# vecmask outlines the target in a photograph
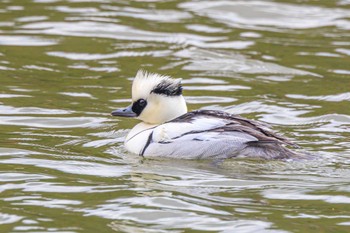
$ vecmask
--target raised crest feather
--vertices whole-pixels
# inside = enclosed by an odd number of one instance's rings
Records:
[[[182,90],[181,79],[174,79],[169,76],[152,73],[143,70],[139,70],[137,73],[135,78],[133,82],[133,89],[132,93],[139,96],[133,96],[133,100],[135,100],[142,97],[153,93],[168,96],[178,96],[182,95]]]
[[[160,94],[168,96],[177,96],[182,95],[182,91],[181,80],[164,80],[158,84],[151,92],[151,93]]]

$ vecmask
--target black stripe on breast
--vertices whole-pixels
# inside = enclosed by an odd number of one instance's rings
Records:
[[[147,148],[151,143],[152,142],[153,132],[151,132],[146,143],[144,147],[139,155],[142,156],[143,156]]]

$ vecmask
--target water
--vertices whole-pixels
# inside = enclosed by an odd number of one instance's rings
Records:
[[[0,206],[0,232],[251,232],[350,232],[350,227],[350,41],[350,1],[242,1],[174,1],[40,0],[23,1],[5,0],[0,3]],[[128,131],[137,121],[110,117],[109,112],[130,102],[131,79],[139,68],[183,78],[184,90],[190,110],[199,109],[218,109],[270,123],[278,131],[293,139],[306,151],[315,154],[316,159],[309,161],[262,161],[242,159],[226,161],[219,166],[207,161],[183,161],[140,158],[125,151],[122,142]]]

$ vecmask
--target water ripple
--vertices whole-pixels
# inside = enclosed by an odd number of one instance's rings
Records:
[[[230,30],[217,27],[207,26],[209,25],[195,24],[189,24],[191,25],[186,25],[186,29],[187,28],[194,31],[209,33],[221,33],[230,32]]]
[[[10,224],[18,221],[22,219],[23,218],[22,216],[12,215],[13,214],[0,213],[0,224]]]
[[[204,71],[208,71],[225,72],[224,76],[229,74],[227,72],[237,73],[252,74],[266,73],[269,74],[284,74],[301,75],[305,75],[320,76],[317,74],[297,69],[291,68],[286,67],[272,63],[251,59],[239,54],[233,53],[222,53],[210,51],[206,51],[201,49],[195,49],[193,48],[180,51],[175,53],[175,57],[185,58],[189,58],[189,63],[182,68],[186,70]]]
[[[346,196],[336,195],[316,195],[300,193],[296,193],[295,191],[279,190],[267,190],[263,192],[264,197],[271,199],[277,199],[298,200],[321,200],[330,203],[345,204],[349,204],[350,202],[350,197]]]
[[[210,96],[186,96],[186,102],[192,104],[201,104],[208,103],[206,104],[213,103],[228,103],[236,101],[238,99],[228,97]]]
[[[111,17],[122,16],[135,18],[158,22],[173,22],[171,23],[179,22],[184,19],[192,18],[192,16],[189,12],[170,10],[148,9],[128,7],[119,7],[107,5],[102,5],[102,9],[110,11],[106,12],[96,12],[89,13],[89,15],[100,16],[107,17],[105,16]]]
[[[212,85],[202,86],[196,85],[198,86],[186,86],[185,89],[188,90],[197,90],[214,91],[228,91],[243,90],[247,90],[251,89],[250,87],[239,85]]]
[[[0,45],[15,46],[49,46],[54,45],[58,43],[57,41],[46,39],[40,37],[28,36],[17,36],[11,35],[6,36],[4,35],[0,35]]]
[[[35,107],[17,107],[2,105],[0,105],[0,115],[8,115],[27,114],[31,114],[38,115],[36,114],[43,115],[49,115],[66,114],[70,114],[74,112],[72,111],[70,111],[58,109],[51,109]],[[24,95],[10,95],[11,98],[16,97],[23,97],[23,96]],[[25,97],[27,97],[28,96],[24,96]],[[1,99],[1,95],[0,97]]]
[[[104,122],[109,121],[104,118],[90,117],[37,117],[15,116],[8,117],[6,116],[0,116],[0,125],[12,125],[23,126],[43,128],[71,128],[84,127],[82,128],[91,127],[100,127]]]
[[[66,173],[84,175],[92,176],[109,177],[119,177],[123,175],[129,171],[129,168],[125,166],[111,165],[106,165],[94,162],[78,161],[67,160],[61,161],[43,159],[25,158],[13,158],[11,159],[5,159],[0,161],[1,164],[18,164],[33,165],[38,167],[54,169]]]
[[[274,31],[280,29],[306,29],[337,25],[342,23],[341,19],[346,18],[350,15],[350,10],[338,8],[329,9],[316,6],[299,5],[293,4],[262,1],[236,1],[232,2],[228,1],[201,1],[199,2],[188,2],[179,4],[180,7],[194,12],[199,15],[209,17],[215,20],[226,24],[232,27],[245,28],[251,28],[263,30],[270,30]]]
[[[0,99],[3,98],[11,98],[26,97],[32,97],[29,95],[15,94],[0,94]],[[0,108],[4,107],[6,106],[0,106]]]
[[[74,36],[87,37],[108,38],[122,40],[142,41],[151,42],[159,42],[183,44],[197,43],[201,41],[205,42],[221,40],[227,37],[212,37],[196,35],[194,34],[178,33],[153,32],[136,29],[128,26],[109,23],[81,21],[76,23],[64,22],[44,22],[32,23],[22,26],[23,32],[30,33],[56,35]]]
[[[96,54],[76,53],[62,52],[56,51],[48,52],[47,54],[51,56],[61,57],[72,60],[98,60],[115,58],[124,57],[138,57],[149,56],[160,57],[165,56],[170,54],[170,50],[160,50],[158,51],[141,52],[129,51],[123,51],[110,54]]]
[[[7,155],[15,156],[24,155],[39,154],[38,152],[27,150],[14,148],[10,148],[0,147],[0,156],[9,156]]]
[[[317,100],[324,101],[337,102],[346,101],[350,101],[350,92],[345,92],[347,93],[342,93],[334,95],[315,96],[311,96],[294,94],[287,94],[286,96],[290,98],[297,99]]]

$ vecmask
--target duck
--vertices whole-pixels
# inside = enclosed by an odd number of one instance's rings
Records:
[[[127,108],[121,108],[111,112],[111,116],[135,118],[141,121],[129,131],[125,139],[124,144],[127,151],[145,157],[162,157],[182,159],[216,159],[239,158],[286,159],[298,157],[297,153],[287,147],[299,147],[289,139],[276,133],[265,123],[245,118],[239,115],[231,114],[223,111],[211,110],[197,110],[188,112],[182,86],[181,79],[175,79],[170,76],[139,70],[132,83],[132,102]]]

